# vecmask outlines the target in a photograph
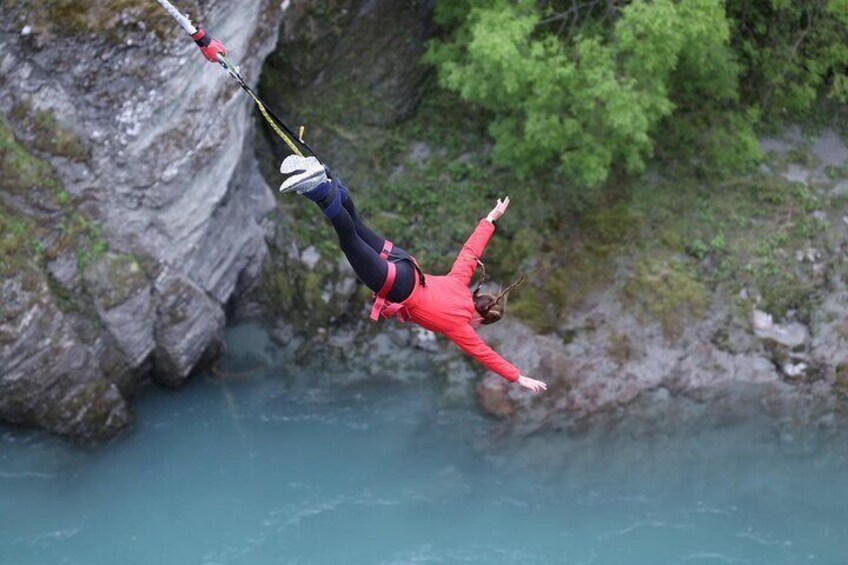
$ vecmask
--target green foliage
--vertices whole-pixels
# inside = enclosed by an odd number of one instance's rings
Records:
[[[749,103],[758,105],[768,116],[782,120],[786,117],[796,118],[807,114],[822,93],[842,103],[848,101],[848,45],[845,40],[848,35],[848,0],[777,0],[754,2],[743,0],[727,0],[727,11],[735,25],[733,42],[735,50],[744,66],[744,96]]]
[[[805,323],[810,323],[820,291],[813,280],[786,269],[765,269],[755,274],[762,297],[761,308],[778,318],[785,316],[789,310],[794,310],[797,319]]]
[[[31,191],[41,188],[55,188],[57,184],[51,166],[36,157],[18,142],[4,120],[0,119],[0,192],[26,196]],[[30,271],[34,260],[43,255],[43,245],[38,238],[39,230],[31,221],[0,202],[0,276],[9,277],[24,271]]]
[[[81,269],[105,254],[109,247],[100,225],[91,221],[74,206],[70,196],[62,187],[49,163],[37,157],[15,137],[5,121],[0,118],[0,191],[16,194],[25,200],[62,214],[56,229],[58,237],[50,239],[49,247],[43,241],[46,230],[37,228],[29,221],[14,219],[18,215],[9,210],[4,213],[3,232],[6,236],[1,248],[4,273],[12,274],[15,268],[41,257],[54,258],[69,249],[75,249]],[[62,134],[57,133],[41,146],[37,135],[33,144],[46,151],[68,148]],[[59,127],[50,114],[49,118],[41,117],[40,122],[49,124],[49,129],[56,133]],[[13,119],[27,119],[17,115]]]
[[[58,253],[65,249],[74,249],[76,253],[78,266],[81,271],[85,271],[89,265],[103,257],[109,249],[108,243],[103,234],[101,225],[91,221],[79,211],[71,207],[63,209],[64,214],[60,227],[60,236],[52,253]]]
[[[35,156],[18,142],[6,123],[0,118],[0,191],[16,194],[23,194],[32,189],[45,187],[54,188],[58,186],[50,165]]]
[[[751,169],[762,157],[755,130],[763,117],[770,121],[807,115],[822,95],[842,104],[848,101],[848,0],[775,0],[756,2],[737,0],[641,0],[607,3],[608,10],[558,2],[468,0],[438,3],[437,22],[453,31],[447,40],[433,42],[426,58],[438,68],[440,83],[491,113],[490,132],[496,141],[495,156],[524,175],[558,163],[562,170],[588,186],[604,182],[612,171],[640,172],[654,152],[673,160],[692,163],[701,174],[720,178]],[[571,18],[571,26],[550,24]]]
[[[42,279],[39,269],[39,263],[43,253],[43,246],[39,238],[42,234],[37,226],[30,219],[20,216],[0,202],[0,279],[19,277],[24,289],[28,291],[34,290]],[[0,300],[0,317],[5,315],[2,302]]]
[[[432,44],[427,58],[437,66],[442,91],[428,91],[414,119],[387,129],[338,117],[345,101],[359,98],[341,89],[324,107],[308,106],[314,123],[333,122],[321,143],[334,138],[336,147],[324,154],[338,167],[369,224],[418,256],[428,273],[445,270],[474,222],[499,195],[510,194],[514,203],[485,259],[493,280],[506,282],[523,270],[531,279],[510,299],[509,312],[542,332],[562,332],[567,318],[598,291],[608,292],[613,275],[626,277],[624,301],[642,315],[659,320],[670,337],[681,332],[683,324],[703,314],[712,295],[732,300],[745,287],[749,296],[762,296],[762,306],[778,317],[789,311],[808,312],[816,275],[811,262],[798,263],[795,253],[811,245],[821,230],[809,213],[822,208],[835,218],[823,196],[801,185],[755,174],[728,180],[723,177],[751,169],[762,157],[756,130],[773,115],[750,95],[750,61],[738,53],[739,19],[728,16],[719,0],[615,1],[581,14],[582,21],[559,30],[557,16],[570,1],[534,2],[519,0],[466,0],[438,3],[437,21],[450,29],[446,40]],[[275,268],[271,278],[289,318],[299,309],[319,311],[321,290],[332,283],[332,273],[291,274],[302,266],[292,265],[290,270]],[[317,209],[297,203],[285,207],[292,218],[298,246],[315,245],[323,257],[319,269],[339,258],[335,240]],[[642,171],[654,151],[661,160],[649,178],[635,181],[622,173]],[[608,5],[616,5],[614,18],[600,12]],[[811,165],[805,151],[794,158]],[[364,295],[351,301],[360,310]],[[589,191],[586,183],[604,183]]]
[[[691,139],[698,137],[686,123],[690,113],[723,116],[724,126],[708,133],[699,143],[717,153],[721,171],[749,165],[759,157],[751,127],[755,115],[733,111],[739,70],[730,47],[730,27],[720,0],[636,1],[624,7],[612,27],[597,27],[562,37],[545,27],[536,1],[470,0],[461,4],[440,2],[437,17],[443,23],[458,25],[451,40],[431,44],[427,59],[438,67],[440,84],[493,113],[489,131],[496,141],[495,157],[525,175],[558,161],[563,171],[587,185],[602,183],[614,169],[631,173],[642,172],[654,149],[659,126],[682,116],[677,128]]]
[[[25,221],[14,217],[0,207],[0,275],[7,277],[13,275],[17,267],[18,259],[26,252],[29,239],[29,230]]]
[[[582,232],[587,239],[585,244],[588,249],[600,256],[606,256],[609,252],[617,250],[628,241],[628,237],[638,229],[643,218],[624,201],[604,205],[586,214],[582,219],[580,225]]]

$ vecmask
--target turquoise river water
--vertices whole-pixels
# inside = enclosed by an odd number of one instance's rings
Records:
[[[561,434],[538,435],[523,441],[506,437],[499,422],[483,417],[472,406],[447,402],[430,383],[366,383],[341,385],[334,376],[296,372],[260,329],[248,326],[229,330],[230,352],[221,366],[231,378],[197,377],[179,392],[148,390],[138,401],[135,429],[110,445],[84,450],[37,432],[0,427],[0,565],[235,564],[623,564],[630,565],[683,564],[842,565],[848,563],[848,465],[830,441],[803,449],[755,423],[724,427],[677,439],[571,438]]]

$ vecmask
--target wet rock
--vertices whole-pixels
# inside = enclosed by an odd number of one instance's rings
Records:
[[[48,263],[48,271],[55,281],[62,287],[67,290],[72,292],[76,290],[79,279],[78,262],[77,257],[70,253],[64,253],[56,259]]]
[[[802,377],[805,373],[808,367],[806,362],[801,362],[799,363],[787,363],[783,365],[782,369],[785,375],[790,378],[796,379]]]
[[[159,309],[155,329],[157,347],[154,353],[155,375],[157,382],[170,386],[182,384],[209,348],[222,348],[225,317],[220,307],[190,279],[179,273],[168,270],[156,280],[155,289]]]
[[[752,325],[757,336],[763,339],[769,339],[779,344],[791,349],[797,347],[802,344],[807,340],[807,328],[800,323],[794,322],[784,325],[774,324],[772,316],[759,310],[754,310],[752,316]]]
[[[5,421],[22,425],[38,426],[58,434],[76,439],[103,439],[115,435],[130,422],[131,418],[127,404],[117,387],[103,375],[94,355],[83,345],[68,319],[54,304],[43,279],[27,290],[19,276],[6,279],[2,284],[2,316],[0,320],[0,358],[3,362],[0,378],[0,413]]]
[[[487,377],[480,381],[477,387],[477,396],[480,407],[487,413],[499,418],[507,418],[513,415],[516,409],[514,404],[509,395],[510,385],[501,379],[494,377]]]

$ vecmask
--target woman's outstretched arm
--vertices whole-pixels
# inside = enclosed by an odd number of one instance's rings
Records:
[[[485,342],[470,325],[464,325],[445,335],[455,343],[464,352],[478,361],[490,370],[498,374],[508,381],[516,383],[534,392],[546,391],[547,385],[543,382],[521,375],[520,371],[491,348]]]
[[[465,353],[474,358],[488,369],[498,374],[508,381],[515,382],[520,378],[520,370],[507,361],[491,348],[485,342],[470,325],[466,324],[455,328],[450,332],[444,334]]]
[[[458,277],[466,286],[470,285],[476,267],[495,231],[494,222],[501,217],[509,205],[510,200],[507,196],[503,201],[498,199],[496,207],[483,219],[479,222],[475,230],[464,244],[450,271],[448,276]]]

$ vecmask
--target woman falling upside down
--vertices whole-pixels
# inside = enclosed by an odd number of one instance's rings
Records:
[[[371,319],[398,317],[403,321],[411,320],[426,329],[442,334],[452,341],[463,351],[502,377],[534,392],[544,391],[547,387],[544,382],[521,375],[520,371],[489,347],[475,331],[476,326],[497,322],[503,317],[508,293],[515,284],[496,295],[479,293],[480,284],[472,294],[469,285],[485,248],[495,231],[495,223],[508,208],[509,198],[498,200],[497,205],[478,225],[463,247],[448,274],[439,276],[424,273],[411,255],[375,233],[361,221],[347,189],[336,179],[329,179],[325,168],[316,158],[292,155],[283,160],[280,171],[289,176],[280,187],[281,192],[295,191],[317,203],[338,234],[340,246],[358,277],[377,297],[371,313]]]

